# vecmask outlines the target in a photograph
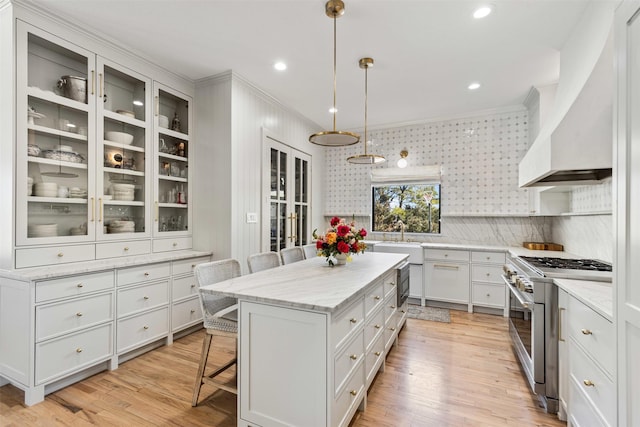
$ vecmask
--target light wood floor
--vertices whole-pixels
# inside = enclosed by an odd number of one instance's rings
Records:
[[[556,417],[543,412],[531,394],[510,348],[506,319],[497,316],[451,311],[451,324],[409,319],[401,333],[398,347],[392,349],[387,359],[385,372],[378,374],[369,392],[367,411],[356,413],[351,427],[390,426],[565,426]],[[162,347],[123,364],[115,371],[101,373],[47,396],[44,402],[30,407],[23,406],[23,392],[10,385],[0,387],[0,425],[4,427],[15,426],[234,426],[236,417],[236,397],[220,390],[207,399],[212,390],[204,385],[200,404],[196,409],[190,406],[193,387],[204,331],[199,331],[174,342],[172,346]],[[233,342],[228,343],[226,358],[230,355]]]

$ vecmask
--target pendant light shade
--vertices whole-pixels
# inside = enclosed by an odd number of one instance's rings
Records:
[[[344,2],[341,0],[329,0],[325,6],[325,12],[328,17],[333,18],[334,30],[333,69],[333,130],[327,131],[323,131],[312,134],[309,138],[310,142],[318,145],[331,147],[352,145],[360,141],[360,135],[346,131],[340,131],[336,130],[336,116],[337,112],[336,105],[336,48],[336,19],[344,14]]]
[[[359,61],[359,67],[365,69],[365,88],[364,129],[364,154],[352,156],[347,158],[347,162],[355,164],[379,164],[385,162],[386,160],[383,156],[375,154],[369,154],[367,147],[367,127],[368,105],[368,68],[373,66],[374,62],[373,58],[361,58]]]

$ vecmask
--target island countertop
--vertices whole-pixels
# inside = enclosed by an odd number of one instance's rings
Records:
[[[337,312],[361,295],[368,285],[409,257],[405,254],[379,253],[368,252],[352,256],[353,260],[345,265],[330,267],[324,257],[317,257],[246,275],[209,285],[201,285],[200,292],[233,297],[244,300],[282,305],[304,309],[329,312]]]

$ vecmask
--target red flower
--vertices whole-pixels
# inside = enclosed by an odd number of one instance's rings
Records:
[[[345,225],[339,225],[337,228],[337,232],[338,236],[343,237],[345,237],[351,230],[349,226]]]
[[[337,244],[337,248],[338,252],[343,253],[348,253],[350,248],[348,244],[342,241],[339,241]]]
[[[330,222],[331,226],[334,227],[339,223],[340,223],[340,218],[336,216],[337,217],[333,217]]]
[[[359,244],[357,241],[351,246],[353,252],[358,253],[360,249]]]
[[[366,237],[367,233],[365,229],[363,227],[359,232],[360,236],[362,237]]]
[[[322,240],[317,240],[316,243],[316,248],[318,249],[322,249],[323,245],[323,244]]]

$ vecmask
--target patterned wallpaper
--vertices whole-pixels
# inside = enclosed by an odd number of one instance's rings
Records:
[[[380,166],[354,165],[347,163],[346,158],[351,155],[364,153],[362,143],[352,146],[328,149],[326,156],[326,214],[355,215],[370,215],[371,203],[370,171],[372,167],[381,168],[396,168],[400,150],[405,149],[409,152],[407,159],[411,167],[438,164],[442,166],[442,215],[526,215],[529,211],[529,201],[527,192],[518,188],[518,162],[526,151],[528,142],[527,123],[527,112],[524,108],[502,113],[374,130],[368,133],[374,147],[368,150],[386,157],[388,161]]]
[[[576,187],[572,190],[571,195],[570,204],[572,212],[580,213],[589,212],[610,212],[612,209],[612,192],[611,179],[598,185]]]

